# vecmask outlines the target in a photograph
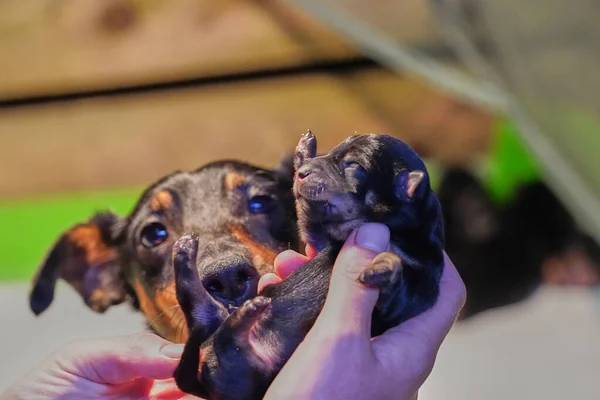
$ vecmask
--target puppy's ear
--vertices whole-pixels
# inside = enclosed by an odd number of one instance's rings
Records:
[[[404,170],[398,173],[395,178],[395,193],[398,199],[402,200],[407,202],[413,199],[418,188],[420,184],[425,176],[425,172],[419,170],[409,171]]]
[[[85,303],[96,312],[102,313],[110,306],[124,301],[126,294],[117,253],[115,241],[124,227],[124,219],[110,212],[95,214],[89,221],[75,225],[63,234],[56,243],[39,269],[33,280],[33,286],[30,296],[30,307],[34,314],[39,315],[47,309],[53,300],[56,282],[60,278],[69,283],[82,297]]]
[[[500,213],[492,199],[479,179],[465,169],[455,168],[447,171],[442,178],[436,192],[443,211],[447,242],[449,247],[455,242],[464,245],[481,243],[488,240],[494,236],[500,228]]]

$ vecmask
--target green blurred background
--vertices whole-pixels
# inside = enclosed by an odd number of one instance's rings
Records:
[[[30,279],[52,245],[62,232],[75,223],[86,220],[95,212],[108,209],[125,216],[131,210],[144,188],[139,186],[129,189],[65,193],[8,201],[0,202],[0,219],[2,226],[0,233],[0,279],[6,281],[18,281]],[[493,125],[493,143],[485,161],[486,167],[482,177],[490,192],[500,204],[510,200],[516,186],[520,184],[541,179],[537,164],[530,153],[525,149],[514,125],[505,119],[497,119]],[[435,168],[431,168],[432,176],[432,184],[435,188],[439,178]]]

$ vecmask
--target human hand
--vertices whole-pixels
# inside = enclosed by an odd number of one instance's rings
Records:
[[[170,343],[151,333],[115,337],[108,339],[79,341],[71,343],[58,350],[44,360],[34,369],[14,383],[4,394],[0,395],[0,400],[95,399],[162,399],[167,400],[196,398],[185,394],[178,389],[172,377],[183,350],[183,345]]]
[[[439,299],[432,308],[375,338],[370,338],[371,318],[378,295],[378,290],[368,288],[357,281],[359,274],[368,267],[375,256],[388,248],[390,235],[386,225],[367,223],[351,234],[340,253],[333,269],[329,292],[323,310],[310,331],[280,372],[268,390],[265,399],[392,399],[401,400],[416,399],[420,388],[431,372],[439,349],[464,304],[466,297],[465,287],[455,267],[447,257],[441,282]],[[264,275],[259,284],[260,290],[269,284],[278,282],[316,254],[309,246],[306,257],[292,251],[282,252],[275,261],[276,274]]]

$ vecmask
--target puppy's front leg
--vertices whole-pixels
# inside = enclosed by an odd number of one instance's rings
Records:
[[[185,345],[180,362],[174,372],[173,376],[178,387],[185,392],[201,398],[207,397],[208,393],[205,388],[200,382],[199,377],[200,355],[200,348],[202,344],[207,338],[205,328],[201,325],[199,325],[191,331],[188,341]]]
[[[196,262],[198,251],[198,238],[194,235],[184,235],[173,245],[173,264],[175,273],[176,293],[177,299],[182,311],[186,318],[187,325],[190,332],[195,329],[195,334],[203,337],[201,341],[206,340],[220,325],[228,316],[228,313],[223,306],[210,296],[207,290],[203,286],[198,273]]]
[[[228,314],[222,305],[216,302],[204,288],[198,274],[196,263],[198,248],[198,238],[194,235],[184,235],[174,244],[172,253],[175,276],[177,299],[185,317],[190,335],[183,352],[181,360],[174,373],[174,377],[178,386],[184,391],[199,397],[204,397],[208,395],[204,387],[199,383],[198,372],[200,361],[200,347],[218,328],[221,322],[227,318]]]

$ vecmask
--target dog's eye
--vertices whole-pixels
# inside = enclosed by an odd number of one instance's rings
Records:
[[[144,227],[141,232],[141,241],[143,246],[147,248],[153,248],[165,242],[168,237],[168,233],[166,227],[162,224],[158,222],[154,222]]]
[[[249,212],[252,214],[261,214],[269,212],[273,207],[275,203],[275,199],[270,196],[263,195],[259,196],[255,196],[250,199],[248,205]]]

